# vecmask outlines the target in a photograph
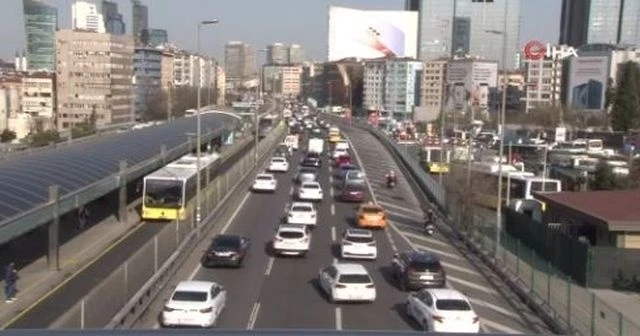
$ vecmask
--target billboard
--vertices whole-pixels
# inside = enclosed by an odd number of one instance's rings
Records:
[[[609,75],[609,56],[583,56],[571,58],[569,68],[569,80],[567,100],[571,108],[579,110],[600,110],[604,109],[605,99],[605,93]]]
[[[453,103],[453,107],[458,110],[463,109],[468,106],[475,106],[483,108],[488,108],[490,88],[496,88],[498,71],[497,62],[477,61],[471,61],[465,60],[457,62],[449,62],[447,69],[447,75],[446,79],[449,90],[448,94]]]
[[[407,11],[375,11],[361,10],[342,7],[330,6],[329,11],[329,61],[333,61],[351,57],[358,58],[376,58],[388,56],[417,58],[418,13]]]

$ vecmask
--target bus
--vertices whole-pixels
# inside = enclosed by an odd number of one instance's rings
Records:
[[[502,177],[502,198],[503,206],[508,205],[506,200],[527,199],[535,199],[534,192],[558,192],[562,191],[562,184],[560,180],[536,176],[532,173],[516,168],[515,166],[502,164],[502,168],[503,172]],[[498,191],[499,163],[485,162],[477,162],[472,165],[472,175],[474,180],[484,185],[472,188],[477,191],[475,192],[473,198],[474,203],[480,206],[492,209],[496,209],[498,200]]]
[[[449,173],[450,169],[450,165],[451,157],[452,152],[439,146],[424,146],[420,152],[420,160],[426,172],[432,174]]]
[[[193,200],[196,194],[197,184],[197,158],[195,154],[188,154],[143,178],[142,220],[152,221],[185,220],[195,207]],[[200,158],[201,188],[205,187],[215,176],[213,171],[219,158],[219,153],[203,153]]]

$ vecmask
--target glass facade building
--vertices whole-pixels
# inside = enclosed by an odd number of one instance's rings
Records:
[[[496,60],[501,64],[503,56],[503,42],[505,38],[504,33],[506,30],[506,47],[507,53],[506,64],[509,69],[517,67],[516,56],[519,49],[518,45],[520,28],[520,0],[408,0],[405,5],[407,10],[419,10],[418,57],[423,60],[432,60],[449,56],[453,53],[468,54],[490,60]]]
[[[34,0],[23,0],[24,19],[25,23],[26,41],[27,46],[26,50],[27,68],[31,70],[42,70],[55,71],[55,34],[58,26],[57,15],[57,9],[40,1]]]
[[[156,45],[160,45],[168,43],[168,34],[167,30],[163,29],[149,29],[147,30],[143,30],[142,35],[142,43],[145,44]]]
[[[560,31],[560,43],[578,47],[588,44],[623,44],[636,45],[640,44],[640,9],[640,0],[563,0],[562,7]]]
[[[118,12],[118,4],[112,1],[103,0],[102,5],[102,12],[105,24],[105,28],[106,32],[115,35],[124,35],[126,32],[126,26],[123,17],[123,15]]]
[[[138,44],[142,43],[143,35],[142,37],[143,31],[148,31],[148,10],[147,6],[143,5],[139,0],[132,0],[132,35],[133,33],[135,43]]]

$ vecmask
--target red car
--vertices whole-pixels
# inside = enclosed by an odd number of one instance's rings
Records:
[[[360,184],[347,184],[342,188],[340,196],[340,200],[344,202],[363,202],[365,197],[365,186]]]
[[[351,164],[352,162],[352,160],[350,156],[346,155],[342,155],[335,159],[335,163],[334,161],[336,167],[339,167],[343,165]]]

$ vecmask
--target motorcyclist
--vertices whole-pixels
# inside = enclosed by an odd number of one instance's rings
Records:
[[[425,215],[425,217],[424,228],[425,232],[431,232],[435,230],[435,215],[432,209],[428,209]]]
[[[394,170],[390,170],[386,175],[387,181],[387,185],[390,186],[393,184],[394,184],[397,182],[397,178]]]

